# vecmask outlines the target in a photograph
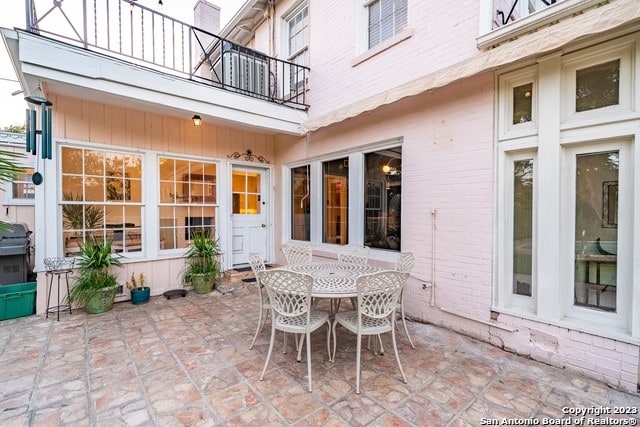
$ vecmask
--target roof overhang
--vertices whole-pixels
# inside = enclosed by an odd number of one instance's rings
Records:
[[[1,32],[25,95],[32,94],[43,82],[49,91],[154,113],[189,118],[196,112],[207,121],[226,125],[270,132],[301,135],[300,124],[308,117],[306,112],[209,86],[114,58],[20,30],[12,30],[1,28]]]
[[[305,132],[311,132],[359,115],[410,96],[421,94],[447,85],[456,81],[535,57],[550,53],[580,40],[640,23],[640,8],[637,0],[617,0],[585,12],[580,15],[565,20],[489,50],[479,52],[476,56],[431,73],[419,78],[331,112],[304,122],[301,126]]]

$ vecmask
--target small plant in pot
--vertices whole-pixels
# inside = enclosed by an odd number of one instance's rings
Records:
[[[145,303],[149,301],[150,297],[150,287],[145,286],[146,277],[141,273],[137,276],[133,273],[132,273],[129,281],[126,282],[126,287],[130,290],[131,296],[131,302],[136,305]]]
[[[68,296],[69,303],[83,305],[87,313],[96,314],[111,311],[118,286],[117,275],[110,271],[112,267],[121,267],[121,255],[113,252],[111,239],[104,242],[91,238],[81,245],[81,253],[77,260],[78,272],[75,283]]]
[[[211,292],[214,288],[215,280],[220,274],[220,257],[222,253],[220,249],[219,240],[212,237],[209,231],[205,229],[191,233],[191,245],[186,254],[187,261],[183,275],[183,283],[191,282],[196,293],[202,294]]]

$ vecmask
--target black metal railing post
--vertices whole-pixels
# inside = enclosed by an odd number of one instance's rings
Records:
[[[82,17],[78,8],[60,0],[25,0],[26,26],[28,31],[76,45],[140,65],[226,90],[296,108],[306,109],[306,87],[308,68],[273,57],[222,38],[205,30],[197,28],[139,4],[135,0],[82,0]]]

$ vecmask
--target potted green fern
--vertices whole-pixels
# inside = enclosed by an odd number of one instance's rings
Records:
[[[202,294],[211,292],[214,288],[215,284],[215,280],[220,274],[220,257],[222,253],[220,249],[219,240],[212,237],[209,231],[205,230],[192,232],[191,239],[191,245],[186,254],[187,261],[183,275],[183,283],[191,282],[196,293]]]
[[[69,304],[83,305],[87,313],[96,314],[111,311],[118,286],[116,273],[111,272],[111,267],[121,267],[121,255],[112,251],[112,239],[104,242],[92,238],[81,244],[81,253],[77,260],[78,272],[75,283],[68,296]]]

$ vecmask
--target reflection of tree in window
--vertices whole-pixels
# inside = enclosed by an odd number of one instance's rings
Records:
[[[532,244],[533,184],[533,159],[528,159],[514,162],[514,177],[513,246],[513,293],[519,295],[532,296]]]
[[[619,104],[620,61],[618,58],[617,60],[578,70],[576,72],[576,112],[580,112]]]

